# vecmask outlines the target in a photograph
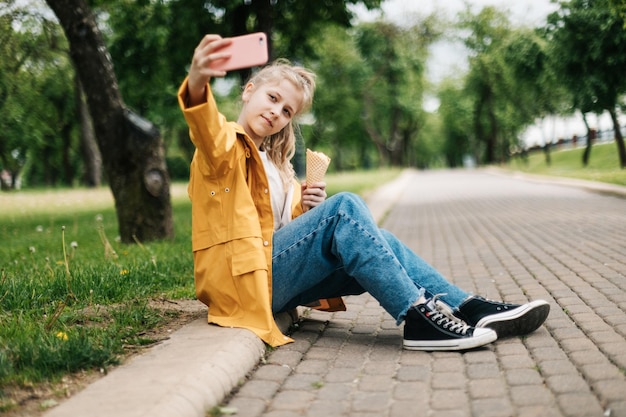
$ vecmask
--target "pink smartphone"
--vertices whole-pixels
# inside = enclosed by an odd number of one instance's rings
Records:
[[[263,65],[268,62],[268,49],[266,33],[258,32],[250,34],[229,38],[233,41],[231,44],[217,51],[226,52],[231,54],[230,58],[213,61],[210,66],[214,69],[229,71]]]

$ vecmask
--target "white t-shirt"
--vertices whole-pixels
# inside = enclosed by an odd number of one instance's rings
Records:
[[[289,185],[288,190],[286,190],[279,172],[275,165],[268,157],[266,151],[259,151],[259,153],[263,162],[266,174],[269,182],[270,194],[274,220],[274,231],[278,230],[285,225],[291,220],[291,206],[290,202],[293,195],[293,184]]]

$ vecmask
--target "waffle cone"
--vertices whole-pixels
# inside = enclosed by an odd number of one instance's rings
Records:
[[[323,181],[326,172],[330,162],[330,158],[322,152],[318,152],[307,149],[306,152],[306,185],[309,186],[313,183]]]

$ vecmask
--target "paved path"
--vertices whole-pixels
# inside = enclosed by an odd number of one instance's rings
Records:
[[[545,325],[529,337],[500,340],[485,348],[463,353],[402,351],[402,332],[374,299],[366,295],[347,298],[348,311],[332,314],[312,312],[293,335],[297,342],[272,351],[250,377],[223,405],[237,410],[237,417],[312,417],[503,416],[626,416],[626,199],[570,186],[479,171],[410,172],[409,186],[398,199],[382,224],[461,287],[490,298],[520,303],[537,298],[547,299],[553,308]]]

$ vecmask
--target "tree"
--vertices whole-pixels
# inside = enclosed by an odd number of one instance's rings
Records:
[[[450,78],[445,80],[439,85],[438,92],[438,97],[440,101],[438,112],[441,121],[443,141],[442,149],[446,162],[449,167],[458,167],[463,165],[464,158],[469,155],[477,160],[475,138],[471,128],[473,117],[473,96],[465,91],[462,84],[464,80],[457,80]]]
[[[70,45],[70,54],[86,96],[105,170],[115,201],[120,235],[123,242],[144,241],[171,237],[173,233],[172,215],[169,186],[169,177],[165,164],[163,143],[158,130],[152,124],[127,108],[122,100],[113,66],[91,10],[83,0],[46,0],[58,18]]]
[[[512,27],[504,13],[492,7],[486,7],[475,16],[467,9],[461,16],[460,28],[469,29],[470,33],[464,41],[470,52],[470,69],[465,81],[465,92],[474,98],[472,124],[475,141],[474,146],[480,147],[474,154],[482,154],[482,162],[489,164],[508,160],[513,151],[520,148],[520,134],[525,128],[546,115],[562,111],[563,94],[555,80],[555,75],[550,65],[545,41],[535,29]]]
[[[0,91],[0,127],[0,164],[8,173],[14,184],[3,184],[7,187],[43,185],[72,185],[78,181],[81,170],[85,166],[84,183],[90,185],[98,185],[102,174],[100,165],[90,163],[97,162],[97,155],[79,151],[87,148],[89,135],[93,136],[93,131],[89,129],[90,118],[77,118],[84,102],[75,91],[76,76],[68,52],[68,46],[60,26],[49,18],[48,9],[21,2],[6,1],[0,7],[0,18],[2,29],[0,52]],[[85,119],[85,123],[76,121]],[[79,124],[83,133],[79,133]]]
[[[500,53],[504,40],[509,36],[510,28],[510,23],[503,13],[492,7],[485,7],[476,17],[470,13],[469,8],[462,16],[461,27],[470,30],[470,34],[464,41],[470,52],[469,62],[470,70],[466,82],[466,90],[470,91],[474,97],[473,122],[474,136],[484,145],[483,162],[488,163],[493,163],[501,160],[506,148],[506,139],[504,135],[503,118],[498,116],[505,111],[504,100],[505,80],[507,67]]]
[[[317,85],[313,110],[315,120],[305,144],[313,149],[322,148],[328,151],[333,160],[332,167],[339,170],[368,166],[371,159],[372,145],[368,139],[362,123],[363,106],[361,93],[365,74],[363,60],[358,51],[353,33],[337,25],[329,25],[323,29],[317,37],[318,41],[315,45],[313,56],[323,56],[323,59],[313,58],[304,62],[313,69],[317,76]]]
[[[573,106],[584,114],[592,111],[598,113],[606,109],[613,122],[616,143],[621,167],[626,167],[626,150],[617,115],[621,97],[626,91],[626,80],[623,76],[626,66],[626,33],[622,21],[609,6],[608,0],[572,0],[560,3],[560,9],[549,16],[546,30],[548,38],[552,45],[554,57],[563,85],[570,91],[573,99]],[[591,146],[591,132],[588,134],[588,146]]]
[[[38,75],[42,69],[38,55],[46,48],[38,48],[39,44],[48,45],[45,36],[35,34],[27,30],[31,23],[18,8],[14,7],[13,2],[7,2],[0,11],[0,167],[11,176],[11,184],[2,183],[2,187],[14,189],[26,163],[29,150],[33,143],[41,142],[45,125],[39,120],[34,120],[28,116],[34,113],[35,106],[41,102],[33,92],[38,91],[39,80]],[[23,30],[15,30],[15,23],[18,19],[22,21]]]
[[[424,89],[424,65],[427,54],[427,47],[434,38],[433,28],[426,24],[419,33],[417,26],[410,29],[403,29],[390,23],[380,21],[374,23],[361,25],[358,29],[357,44],[360,52],[364,59],[366,78],[362,93],[364,106],[364,122],[367,133],[377,148],[381,165],[404,166],[411,161],[412,142],[417,136],[423,114],[422,104]]]

